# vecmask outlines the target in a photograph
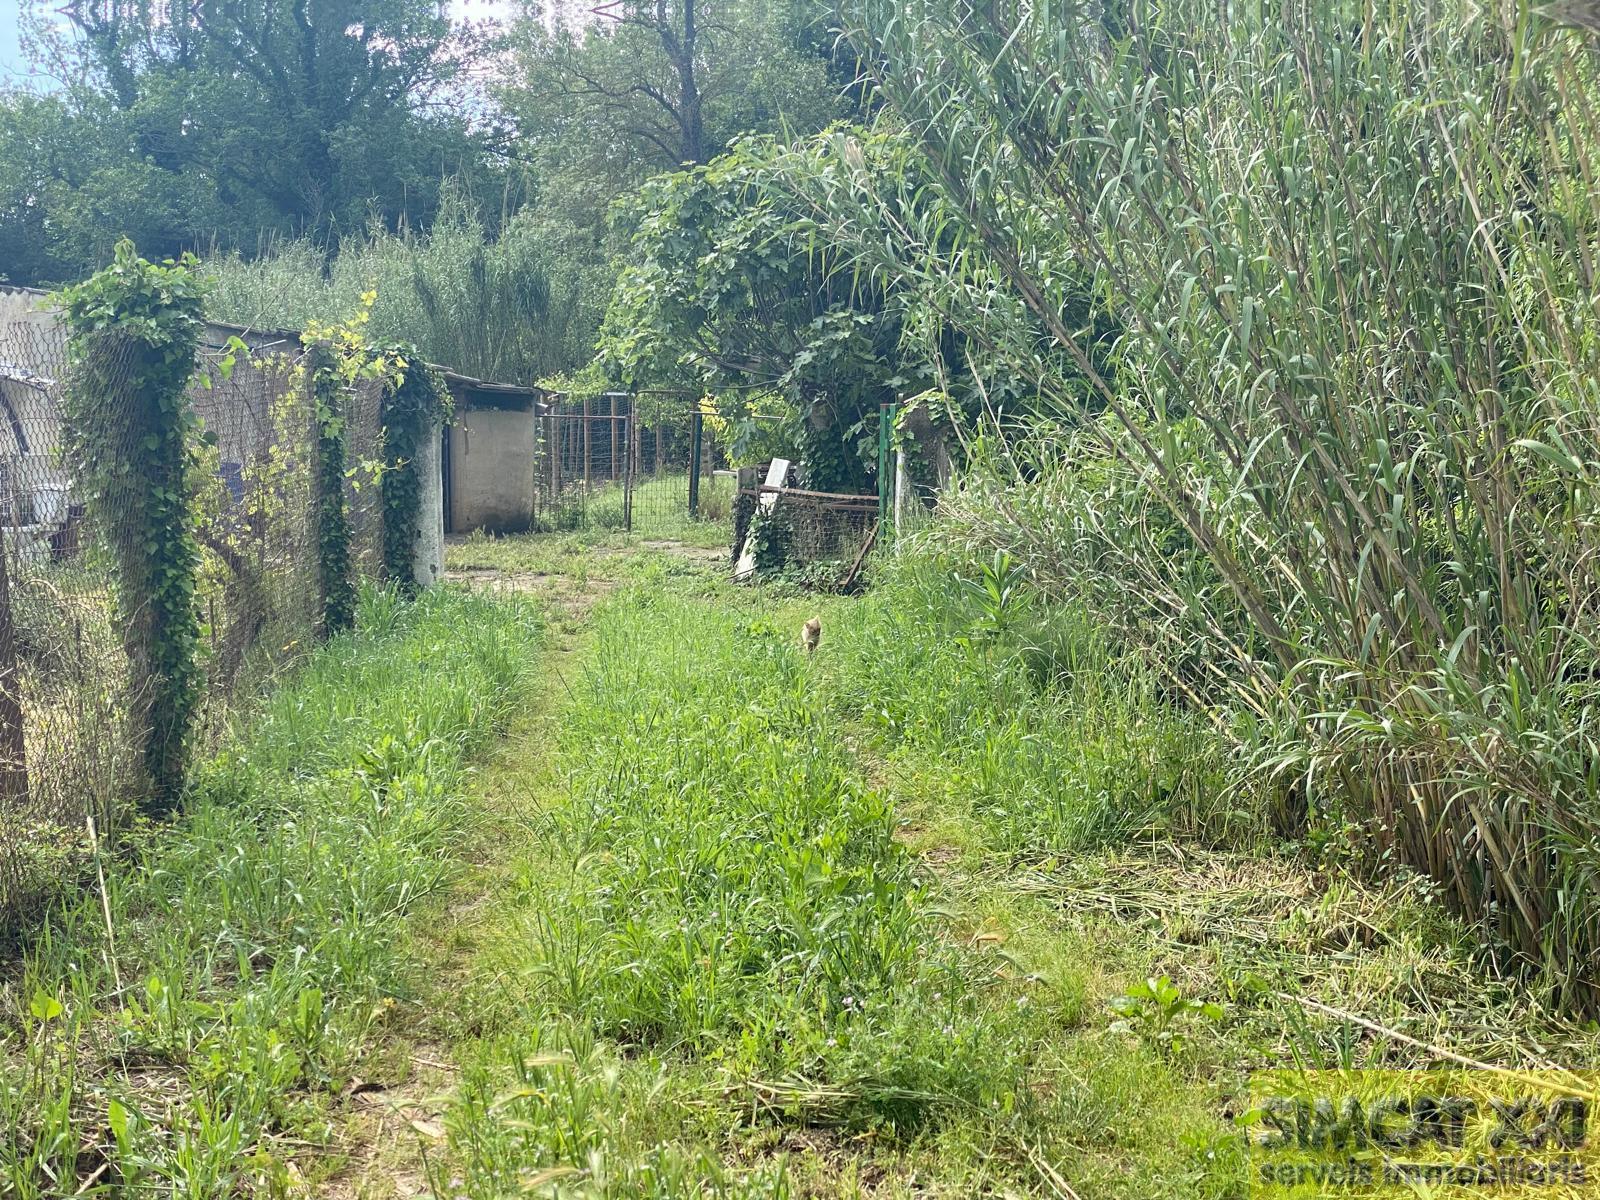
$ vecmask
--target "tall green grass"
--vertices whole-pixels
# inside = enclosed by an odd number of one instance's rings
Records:
[[[1532,10],[1404,4],[944,4],[862,0],[845,6],[852,34],[935,186],[928,195],[883,195],[853,176],[844,144],[838,170],[807,184],[831,218],[826,236],[859,249],[852,268],[886,272],[931,321],[956,327],[997,370],[1037,388],[1060,422],[1032,461],[1005,463],[979,541],[1026,549],[1037,576],[1131,636],[1154,668],[1239,730],[1242,762],[1287,780],[1312,811],[1359,827],[1377,859],[1395,855],[1429,871],[1489,940],[1532,963],[1570,1004],[1600,1006],[1593,706],[1596,612],[1597,345],[1590,332],[1600,202],[1592,185],[1600,108],[1590,35]],[[1123,335],[1108,359],[1062,316],[1086,290]],[[1088,474],[1064,508],[1044,514],[1012,490],[1042,475]],[[1071,381],[1051,366],[1057,354],[1077,368]]]
[[[1138,658],[1119,651],[1082,606],[1046,603],[1021,563],[1002,551],[988,559],[913,543],[878,571],[857,616],[829,635],[833,704],[874,732],[891,766],[937,759],[940,768],[925,782],[940,791],[941,807],[967,812],[996,849],[1038,859],[1089,850],[1156,833],[1234,841],[1259,838],[1264,828],[1254,793],[1230,785],[1218,732],[1198,715],[1180,708]]]
[[[1092,1159],[1105,1144],[1107,1115],[1150,1104],[1149,1135],[1165,1163],[1183,1142],[1170,1184],[1136,1153],[1149,1195],[1220,1195],[1234,1162],[1200,1160],[1218,1134],[1189,1094],[1170,1106],[1157,1095],[1176,1086],[1172,1066],[1127,1043],[1095,1047],[1096,1071],[1056,1066],[1055,1040],[1087,1019],[1082,977],[1060,960],[1021,964],[988,941],[972,943],[968,916],[949,913],[934,878],[907,848],[889,786],[868,781],[858,706],[876,663],[863,650],[910,638],[904,669],[941,644],[899,623],[895,606],[828,607],[823,652],[808,660],[796,637],[811,604],[662,569],[600,606],[581,676],[552,724],[556,746],[529,850],[476,976],[484,981],[468,1005],[482,1040],[466,1052],[463,1080],[445,1120],[449,1150],[434,1161],[435,1191],[488,1200],[532,1180],[559,1196],[771,1196],[849,1193],[838,1162],[823,1182],[802,1183],[773,1147],[787,1130],[832,1129],[843,1159],[906,1152],[956,1194],[1047,1191],[1035,1160]],[[1020,766],[980,807],[1011,805],[1016,841],[1036,850],[1062,840],[1027,827]],[[1081,807],[1101,837],[1114,825],[1098,795],[1063,797],[1062,810]],[[986,674],[992,662],[976,649],[964,669]],[[935,668],[940,687],[954,687],[955,669]],[[977,690],[967,718],[984,721]],[[1072,729],[1039,732],[1067,744]],[[885,690],[911,681],[886,673]],[[834,695],[842,676],[857,690]]]
[[[206,310],[212,318],[268,329],[302,330],[308,323],[341,321],[359,308],[363,292],[376,291],[368,332],[376,341],[414,344],[428,360],[480,378],[526,384],[573,365],[589,348],[571,344],[573,311],[565,296],[552,295],[550,255],[527,221],[513,218],[496,238],[488,233],[470,198],[447,186],[433,227],[425,234],[405,227],[395,233],[379,228],[345,239],[335,256],[307,240],[278,242],[256,257],[220,256],[207,260],[210,286]]]
[[[321,648],[201,770],[181,820],[149,831],[122,856],[104,863],[106,895],[88,894],[56,911],[17,970],[0,982],[0,1194],[25,1199],[81,1194],[80,1187],[128,1196],[146,1190],[197,1198],[288,1194],[297,1147],[328,1141],[330,1103],[345,1089],[369,1039],[410,992],[404,919],[450,878],[462,836],[472,821],[458,793],[468,757],[508,714],[524,683],[540,632],[532,609],[435,588],[409,606],[380,591],[363,597],[359,630]]]

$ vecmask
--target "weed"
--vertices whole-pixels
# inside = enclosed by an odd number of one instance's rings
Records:
[[[327,1135],[326,1109],[345,1087],[373,1029],[408,987],[399,934],[407,913],[451,873],[453,849],[468,818],[456,795],[467,756],[506,714],[521,685],[539,630],[530,610],[437,588],[403,609],[374,592],[362,604],[362,632],[334,639],[262,705],[260,712],[203,770],[183,820],[141,839],[108,871],[106,901],[117,936],[113,963],[97,895],[57,911],[22,964],[20,983],[0,990],[0,1193],[22,1198],[74,1194],[80,1187],[151,1188],[198,1199],[282,1187],[292,1153],[280,1140],[320,1142]]]
[[[1199,1019],[1214,1022],[1223,1020],[1224,1010],[1219,1004],[1185,996],[1167,976],[1151,976],[1129,988],[1128,993],[1112,998],[1108,1005],[1120,1018],[1110,1027],[1116,1032],[1131,1032],[1160,1047],[1176,1050],[1183,1046],[1188,1025]]]

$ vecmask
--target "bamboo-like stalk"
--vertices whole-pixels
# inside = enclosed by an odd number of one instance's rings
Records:
[[[1034,460],[956,503],[1049,586],[1089,603],[1196,704],[1249,715],[1257,768],[1308,781],[1317,803],[1365,822],[1375,843],[1434,875],[1461,909],[1546,972],[1571,1001],[1599,1008],[1600,910],[1594,831],[1600,788],[1590,695],[1600,659],[1600,341],[1592,334],[1600,191],[1596,186],[1596,67],[1590,48],[1574,32],[1409,2],[1348,12],[1314,4],[1216,6],[1185,0],[1114,17],[1094,5],[853,0],[848,28],[897,124],[875,148],[893,167],[871,176],[845,146],[823,172],[773,168],[772,178],[815,214],[794,231],[853,278],[868,277],[930,320],[958,329],[989,371],[1035,388],[1051,431],[1030,430]],[[1075,318],[1085,296],[1120,331],[1113,355]]]

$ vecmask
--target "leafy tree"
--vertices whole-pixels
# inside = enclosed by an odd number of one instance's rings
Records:
[[[635,383],[683,385],[734,398],[755,391],[788,400],[797,418],[791,433],[813,486],[831,490],[865,485],[874,459],[876,408],[895,396],[899,317],[886,308],[882,293],[831,270],[827,254],[813,256],[796,229],[797,212],[779,192],[761,187],[761,174],[775,148],[766,143],[742,145],[704,167],[659,177],[646,185],[639,198],[640,223],[601,338],[601,355]]]
[[[613,229],[611,201],[632,194],[651,175],[706,163],[744,133],[815,132],[851,110],[805,0],[624,0],[551,20],[532,6],[508,37],[510,72],[496,95],[516,134],[511,152],[527,168],[532,198],[520,217],[549,252],[553,285],[567,300],[557,310],[568,324],[560,369],[577,367],[587,359],[617,278],[634,208],[624,207],[622,223]]]
[[[635,237],[600,340],[603,361],[638,384],[686,386],[723,396],[732,412],[747,408],[740,396],[781,397],[795,415],[786,449],[802,457],[812,484],[829,489],[860,486],[873,476],[878,404],[910,395],[921,399],[908,410],[908,433],[933,460],[936,478],[949,469],[950,445],[986,411],[1012,433],[1036,410],[1042,375],[1089,410],[1095,402],[1081,374],[1019,303],[939,285],[937,263],[948,261],[952,245],[940,234],[955,218],[931,189],[914,144],[895,126],[872,131],[847,126],[788,146],[768,138],[745,141],[704,167],[651,180],[640,193]],[[1105,373],[1116,325],[1091,303],[1087,284],[1067,269],[1060,318],[1083,330],[1093,358]],[[997,344],[980,313],[1000,306],[1009,312],[1005,341]],[[1020,355],[1032,358],[1030,372],[1015,370]],[[735,421],[737,437],[757,432]],[[926,241],[913,236],[913,229],[935,231]]]
[[[126,232],[154,253],[212,241],[254,249],[264,232],[306,232],[319,237],[369,220],[430,219],[442,175],[479,169],[477,143],[456,106],[446,103],[477,43],[453,31],[443,0],[200,0],[184,5],[153,5],[144,0],[69,5],[70,35],[34,19],[42,46],[62,65],[68,84],[57,96],[0,102],[0,161],[20,160],[24,183],[8,177],[10,202],[0,200],[0,241],[29,239],[45,253],[9,271],[23,280],[49,270],[76,271],[103,258],[116,238]]]
[[[825,61],[806,40],[815,37],[805,4],[744,0],[615,0],[595,7],[583,23],[559,20],[551,27],[537,10],[519,23],[512,36],[514,81],[502,90],[501,99],[535,149],[559,148],[563,162],[578,164],[591,181],[611,179],[610,197],[652,174],[707,161],[742,134],[791,128],[803,133],[818,129],[849,111]]]

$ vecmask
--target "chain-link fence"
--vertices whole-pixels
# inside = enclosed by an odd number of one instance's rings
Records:
[[[565,395],[550,403],[539,420],[539,448],[536,466],[535,527],[542,531],[624,529],[667,537],[682,533],[688,520],[725,522],[731,514],[735,473],[727,468],[719,448],[707,435],[694,399],[687,394],[603,392],[585,396]]]
[[[114,829],[124,815],[123,788],[133,766],[129,722],[141,699],[130,692],[130,643],[137,643],[140,615],[120,618],[117,591],[119,547],[92,514],[63,454],[72,437],[62,402],[68,374],[66,332],[50,313],[16,309],[0,315],[0,754],[0,934],[21,927],[53,882],[75,877],[91,848],[92,832]],[[314,412],[297,366],[302,349],[294,336],[245,335],[250,355],[238,355],[232,331],[209,328],[188,397],[202,433],[195,470],[195,532],[202,556],[196,592],[205,687],[200,738],[213,738],[239,689],[312,646],[319,617],[313,495]],[[372,380],[346,396],[352,558],[357,574],[376,579],[382,570],[382,512],[378,486],[360,466],[379,457],[381,384]],[[104,512],[136,500],[107,493],[96,508]]]

